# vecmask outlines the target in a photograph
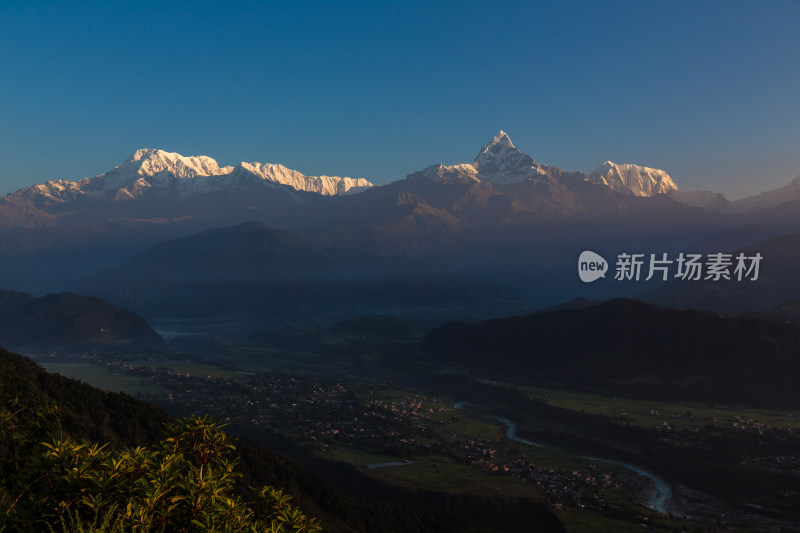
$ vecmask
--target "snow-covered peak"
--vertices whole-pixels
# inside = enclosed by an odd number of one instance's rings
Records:
[[[448,184],[459,183],[476,183],[481,181],[478,176],[478,172],[475,164],[464,164],[450,165],[438,164],[433,165],[409,175],[407,179],[412,180],[420,180],[431,181],[435,183],[444,183]]]
[[[264,163],[256,162],[243,162],[238,166],[254,174],[264,180],[286,184],[292,181],[304,178],[305,176],[299,172],[288,168],[281,164]]]
[[[65,203],[83,196],[114,201],[127,201],[149,194],[176,194],[181,197],[199,194],[208,194],[232,188],[280,188],[284,187],[327,195],[351,194],[371,187],[372,183],[364,179],[343,178],[334,176],[308,176],[279,164],[261,163],[241,163],[236,166],[220,166],[213,158],[206,156],[183,156],[177,153],[151,148],[143,148],[136,151],[121,164],[110,171],[91,179],[85,178],[79,181],[60,180],[21,189],[13,194],[28,200]]]
[[[515,147],[506,133],[501,130],[493,139],[480,150],[473,162],[482,179],[505,182],[520,181],[543,174],[541,167],[533,158],[523,153]]]
[[[179,154],[156,149],[142,148],[133,153],[122,166],[135,168],[137,173],[144,176],[152,176],[160,172],[167,171],[179,179],[192,178],[199,176],[206,176],[226,174],[232,171],[232,167],[219,167],[218,162],[207,156],[192,156],[186,157]]]
[[[491,141],[482,148],[472,163],[477,170],[481,181],[487,181],[495,183],[512,183],[543,179],[561,174],[560,169],[536,162],[531,156],[525,154],[515,147],[510,138],[502,129]]]
[[[339,195],[356,192],[373,186],[368,180],[361,178],[356,179],[347,177],[329,176],[307,176],[295,170],[290,169],[281,164],[261,163],[256,162],[250,163],[242,163],[239,167],[266,181],[290,186],[298,190],[314,192],[324,195]]]
[[[610,161],[606,161],[592,172],[588,177],[593,181],[604,184],[617,192],[628,193],[638,196],[652,196],[658,194],[666,194],[678,188],[669,175],[665,171],[633,164],[617,164]]]
[[[156,149],[145,148],[136,151],[120,166],[108,173],[97,178],[102,184],[102,190],[109,192],[124,189],[123,193],[119,198],[135,197],[150,188],[163,189],[173,188],[184,194],[208,193],[231,187],[249,187],[263,185],[276,186],[288,186],[300,191],[315,192],[324,195],[338,195],[362,190],[373,185],[367,180],[324,176],[308,176],[279,164],[252,162],[243,162],[235,166],[220,167],[215,160],[207,156],[183,156],[179,154]],[[172,183],[175,179],[181,183]]]
[[[492,138],[492,140],[483,147],[474,161],[478,162],[482,155],[486,154],[488,152],[497,152],[509,148],[516,149],[507,133],[502,130],[500,130],[498,134]]]
[[[516,183],[532,180],[541,180],[562,173],[559,169],[538,163],[531,157],[523,153],[513,145],[509,136],[502,130],[495,136],[480,150],[472,163],[465,163],[453,165],[440,164],[431,166],[409,175],[408,179],[426,179],[439,183],[455,183],[486,182],[500,184]]]

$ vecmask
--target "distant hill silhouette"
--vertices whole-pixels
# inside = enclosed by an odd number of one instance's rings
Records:
[[[754,281],[746,280],[738,281],[732,276],[732,280],[706,281],[674,281],[643,295],[643,299],[662,305],[679,308],[699,308],[728,313],[737,312],[765,311],[776,307],[791,299],[800,299],[800,234],[791,234],[772,238],[737,248],[731,252],[735,265],[735,257],[740,253],[744,253],[746,257],[751,257],[758,253],[763,257],[760,264],[758,280]]]
[[[327,247],[306,236],[273,228],[253,221],[235,226],[208,230],[199,234],[162,243],[125,263],[105,270],[85,280],[78,288],[80,292],[93,294],[150,317],[168,316],[177,317],[255,316],[296,323],[335,322],[344,318],[369,314],[439,312],[447,317],[470,316],[463,309],[483,310],[490,303],[524,298],[494,279],[476,281],[467,274],[425,270],[425,266],[402,257],[384,257],[350,248]]]
[[[628,299],[616,299],[582,309],[568,309],[473,324],[462,322],[451,323],[433,330],[422,344],[428,361],[439,365],[469,367],[488,374],[527,378],[539,384],[556,384],[636,397],[742,403],[761,405],[796,405],[800,399],[800,329],[791,325],[750,318],[728,318],[706,311],[678,311]]]
[[[98,298],[69,293],[52,294],[37,298],[25,293],[10,291],[0,291],[0,345],[16,348],[22,347],[37,348],[58,348],[84,346],[113,348],[120,347],[159,350],[167,350],[166,343],[147,323],[141,316]]]

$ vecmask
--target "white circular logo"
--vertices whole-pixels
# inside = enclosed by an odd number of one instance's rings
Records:
[[[603,257],[596,253],[591,251],[583,251],[580,255],[578,261],[578,273],[581,280],[586,283],[592,282],[600,278],[604,278],[608,268],[608,263]]]

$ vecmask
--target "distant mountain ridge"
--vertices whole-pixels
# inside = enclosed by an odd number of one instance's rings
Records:
[[[738,212],[746,212],[772,208],[791,202],[796,202],[800,201],[800,174],[787,185],[738,200],[731,203],[731,211]]]
[[[189,316],[193,318],[227,316],[247,321],[249,317],[259,317],[262,325],[275,319],[279,325],[335,321],[345,317],[384,313],[388,310],[412,315],[451,310],[454,314],[484,312],[493,305],[520,305],[505,288],[490,280],[478,281],[463,273],[442,272],[423,259],[414,261],[406,257],[385,257],[343,247],[325,247],[302,235],[272,228],[256,221],[230,227],[213,229],[194,235],[161,243],[127,262],[100,271],[84,280],[75,290],[101,297],[157,321],[162,317]]]
[[[308,176],[279,164],[252,162],[243,162],[233,166],[221,166],[209,156],[186,156],[153,148],[143,148],[136,151],[120,165],[102,175],[73,181],[64,179],[54,180],[24,188],[0,198],[0,227],[29,227],[54,225],[74,217],[107,219],[115,217],[109,206],[121,209],[120,205],[138,200],[137,207],[126,206],[121,213],[130,218],[151,218],[154,204],[166,203],[157,216],[173,216],[168,206],[198,202],[212,195],[242,193],[254,198],[265,195],[275,197],[271,200],[285,205],[304,201],[303,193],[325,196],[340,196],[360,192],[375,186],[366,179],[322,175]],[[617,165],[607,162],[608,173],[588,176],[540,163],[514,146],[507,133],[501,131],[481,149],[473,162],[453,165],[433,165],[407,176],[408,180],[427,180],[439,183],[488,183],[500,186],[528,181],[591,182],[604,184],[616,192],[647,197],[678,189],[666,172],[634,165]]]
[[[0,291],[0,345],[16,349],[28,348],[49,350],[72,347],[119,348],[153,350],[167,350],[166,342],[139,315],[98,298],[69,293],[52,294],[38,298],[26,293],[11,291]]]
[[[120,165],[101,175],[75,181],[59,179],[24,188],[0,198],[0,227],[30,227],[54,225],[74,217],[102,220],[119,217],[150,218],[153,206],[164,205],[157,216],[170,216],[169,209],[177,205],[197,203],[210,196],[224,194],[251,197],[257,205],[260,197],[267,197],[286,205],[296,204],[309,197],[303,195],[328,196],[350,194],[373,186],[367,179],[331,176],[308,176],[279,164],[253,162],[221,167],[214,159],[206,156],[187,156],[156,149],[143,148],[136,151]]]
[[[722,193],[702,190],[686,192],[675,190],[666,193],[675,200],[688,205],[700,207],[706,210],[733,214],[766,213],[772,216],[781,214],[780,210],[789,211],[794,210],[800,202],[800,174],[787,185],[759,193],[734,201],[728,200]]]
[[[487,375],[529,380],[533,383],[571,387],[610,394],[651,399],[674,399],[776,406],[796,405],[800,396],[796,384],[800,376],[800,328],[759,319],[721,316],[707,311],[670,309],[630,299],[614,299],[585,307],[566,308],[480,323],[453,322],[431,331],[422,344],[427,364],[464,367]]]
[[[620,165],[607,161],[588,176],[580,172],[565,171],[557,167],[540,163],[515,147],[507,133],[501,130],[495,137],[480,150],[473,162],[451,165],[439,164],[433,165],[409,175],[408,180],[427,180],[439,183],[490,183],[494,185],[514,184],[529,181],[546,182],[553,179],[563,184],[586,182],[601,184],[619,193],[647,197],[679,190],[666,171],[629,164]]]
[[[207,156],[187,156],[156,149],[143,148],[136,151],[121,165],[92,179],[86,178],[78,181],[60,180],[22,189],[14,193],[27,198],[43,197],[62,201],[71,199],[80,194],[109,196],[118,201],[134,198],[149,189],[158,189],[186,194],[194,194],[218,191],[226,187],[262,185],[266,186],[285,185],[299,191],[313,192],[324,195],[337,195],[373,186],[367,179],[329,176],[308,176],[279,164],[252,162],[242,162],[235,166],[220,167],[215,160]]]
[[[763,258],[757,281],[739,281],[733,275],[729,280],[723,278],[717,281],[706,280],[690,283],[674,280],[652,291],[642,294],[642,299],[673,308],[701,308],[725,313],[761,311],[765,312],[783,304],[788,300],[800,298],[800,279],[797,274],[800,263],[800,233],[792,233],[749,243],[731,251],[731,256],[735,257],[742,253],[748,258],[760,254]]]
[[[511,280],[511,271],[523,275],[516,285],[528,287],[540,276],[548,259],[561,262],[546,275],[564,277],[573,254],[587,246],[610,249],[634,246],[672,250],[759,222],[777,229],[769,235],[800,231],[800,218],[788,203],[766,219],[767,212],[727,214],[727,200],[716,192],[680,191],[671,176],[662,170],[636,165],[607,162],[590,175],[541,163],[517,148],[505,131],[498,132],[469,163],[433,165],[385,185],[374,186],[347,178],[309,177],[280,165],[247,162],[228,168],[205,156],[186,157],[155,149],[140,149],[120,166],[93,179],[50,181],[0,198],[0,286],[42,294],[70,290],[86,292],[80,282],[104,268],[127,261],[158,243],[254,220],[272,229],[289,232],[316,249],[306,251],[318,260],[313,274],[330,275],[324,263],[344,256],[331,250],[352,250],[369,257],[401,257],[427,261],[419,271],[438,274],[457,269],[462,276],[492,278],[495,272],[505,272],[499,279]],[[556,283],[547,284],[537,305],[548,305],[580,295],[577,286],[555,295]],[[358,273],[372,275],[354,261]],[[292,256],[283,255],[271,270]]]
[[[134,219],[175,216],[169,209],[180,203],[208,210],[209,198],[224,195],[218,209],[251,209],[245,202],[251,197],[256,210],[291,205],[317,196],[334,197],[359,193],[375,186],[366,179],[323,175],[309,176],[280,164],[253,162],[242,162],[234,166],[220,166],[216,160],[205,155],[187,156],[158,149],[143,148],[136,151],[119,166],[95,177],[76,180],[54,180],[24,188],[0,198],[0,227],[31,227],[57,225],[72,218],[105,220],[122,216]],[[392,182],[388,186],[405,181],[427,181],[443,184],[484,183],[499,187],[528,182],[556,181],[563,185],[576,185],[584,182],[598,184],[618,193],[643,197],[666,195],[677,202],[711,211],[744,213],[773,208],[789,201],[800,201],[800,176],[785,187],[733,202],[728,201],[722,194],[710,191],[680,191],[672,177],[664,170],[633,164],[607,161],[587,175],[578,171],[568,171],[538,162],[515,147],[507,133],[502,130],[483,147],[471,163],[447,164],[439,163],[409,174],[406,179]],[[125,207],[120,216],[114,213],[125,202],[137,207]],[[227,223],[242,222],[253,217],[235,219],[227,216]]]

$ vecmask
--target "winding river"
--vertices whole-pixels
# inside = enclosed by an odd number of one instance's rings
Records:
[[[616,465],[627,469],[647,478],[654,483],[654,488],[650,496],[647,506],[651,509],[664,514],[669,514],[669,504],[673,494],[671,487],[667,482],[648,471],[638,466],[615,460],[589,456],[583,456],[583,458],[593,461]],[[543,444],[528,440],[517,436],[517,424],[506,418],[494,416],[494,418],[502,423],[506,428],[506,434],[509,439],[532,446],[541,447],[548,447]],[[470,402],[458,402],[453,406],[458,409],[471,406]]]
[[[650,496],[648,503],[649,508],[664,514],[669,514],[669,503],[672,497],[672,489],[664,480],[645,470],[635,465],[614,460],[587,456],[583,456],[585,459],[612,464],[623,467],[649,479],[654,483],[654,489]]]
[[[650,496],[647,506],[651,509],[664,514],[669,514],[669,503],[672,497],[672,490],[668,483],[654,474],[635,465],[611,459],[588,456],[583,456],[583,458],[593,461],[616,465],[632,471],[651,480],[654,484],[654,488]],[[538,447],[545,447],[545,445],[525,439],[517,436],[517,424],[510,420],[502,417],[493,417],[507,427],[506,434],[509,439],[526,444]]]

